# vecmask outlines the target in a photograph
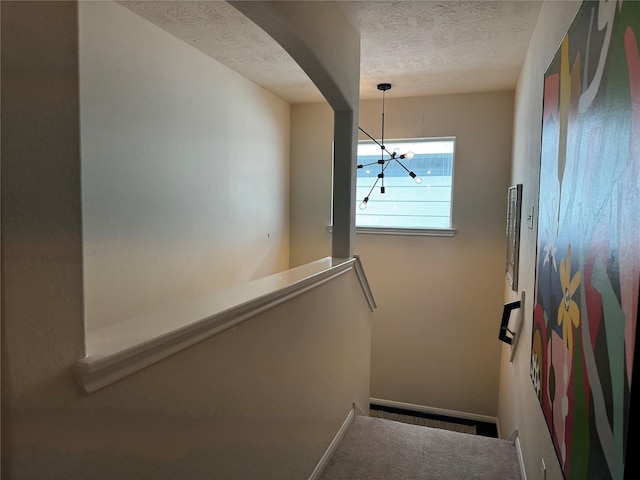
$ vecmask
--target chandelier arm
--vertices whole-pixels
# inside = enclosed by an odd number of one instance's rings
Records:
[[[372,162],[367,164],[362,164],[358,166],[360,167],[364,167],[373,165],[378,164],[378,161],[374,161],[376,162]],[[387,162],[391,159],[387,160],[384,161]]]
[[[366,196],[366,198],[370,197],[372,193],[380,179],[380,177],[377,177],[375,181],[369,192]],[[384,171],[387,167],[389,165],[389,161],[388,160],[382,168],[382,173],[384,173]]]
[[[382,169],[382,173],[384,173],[384,172],[389,165],[390,164],[390,160],[391,160],[393,159],[390,159],[386,160],[384,165]]]
[[[411,171],[404,166],[404,164],[398,160],[394,158],[399,165],[406,170],[410,177],[412,177],[418,184],[422,183],[422,181],[421,177],[417,176],[413,171]]]
[[[377,178],[370,190],[369,192],[366,196],[366,198],[368,198],[372,195],[371,194],[375,188],[379,180],[379,178]]]
[[[401,167],[407,171],[407,173],[411,173],[411,171],[404,166],[399,160],[394,158],[394,159]]]
[[[382,144],[380,143],[374,138],[365,131],[365,130],[360,127],[358,127],[358,129],[373,141],[379,146],[382,147]]]
[[[365,130],[360,127],[358,127],[358,129],[379,146],[386,153],[391,157],[395,156],[389,152],[384,145],[379,142],[365,131]]]

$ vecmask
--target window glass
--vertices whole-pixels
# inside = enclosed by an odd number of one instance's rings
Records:
[[[359,141],[358,149],[356,227],[408,228],[413,229],[448,229],[452,227],[451,213],[452,209],[453,171],[455,143],[455,138],[426,138],[424,139],[398,140],[385,141],[385,152],[374,141]]]

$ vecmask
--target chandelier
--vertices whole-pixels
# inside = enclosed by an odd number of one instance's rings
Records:
[[[361,169],[368,166],[375,165],[380,165],[380,170],[374,183],[369,192],[364,198],[359,207],[362,210],[366,209],[368,201],[376,186],[380,183],[380,193],[384,195],[385,191],[384,178],[386,168],[393,162],[397,162],[417,184],[422,184],[422,179],[404,165],[401,160],[407,161],[412,159],[414,155],[411,151],[401,154],[399,150],[395,148],[393,152],[389,152],[384,145],[384,128],[385,124],[384,111],[385,92],[391,89],[391,84],[387,83],[381,83],[377,85],[377,89],[382,91],[382,118],[381,137],[380,141],[377,140],[360,127],[357,128],[381,148],[381,158],[377,161],[365,164],[358,164],[356,168]]]

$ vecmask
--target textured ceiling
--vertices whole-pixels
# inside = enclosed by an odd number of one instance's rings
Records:
[[[504,90],[514,88],[541,6],[541,1],[513,0],[438,1],[423,0],[419,1],[338,1],[340,6],[361,35],[361,99],[380,98],[377,83],[385,82],[394,85],[386,96],[405,97],[438,94]],[[291,103],[322,101],[323,97],[307,76],[283,49],[256,25],[224,1],[162,1],[125,1],[120,3],[133,11],[225,65]]]

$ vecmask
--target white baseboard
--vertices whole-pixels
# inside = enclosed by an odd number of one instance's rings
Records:
[[[393,408],[416,411],[434,415],[438,415],[484,422],[497,424],[497,418],[489,416],[457,411],[425,406],[395,401],[374,398],[370,398],[370,403],[377,405]]]
[[[527,480],[527,477],[523,457],[521,446],[518,435],[518,431],[516,429],[512,434],[510,438],[513,442],[515,446],[518,459],[519,466],[522,480]]]
[[[358,407],[354,404],[352,409],[349,412],[343,423],[331,442],[310,476],[308,480],[318,480],[326,467],[330,459],[336,450],[354,419],[356,415],[356,410]]]

